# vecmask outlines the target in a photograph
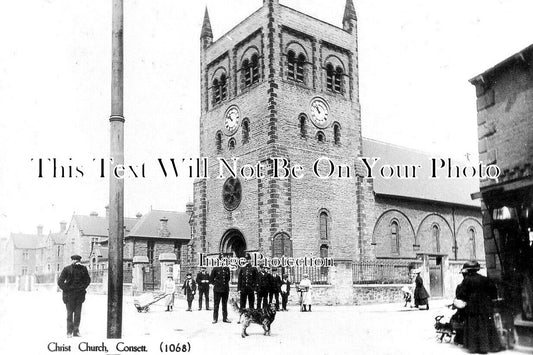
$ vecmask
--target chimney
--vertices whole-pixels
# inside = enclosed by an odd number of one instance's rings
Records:
[[[97,217],[98,215],[98,213],[94,211],[90,213],[90,216],[93,217]]]
[[[170,233],[168,229],[168,218],[164,217],[163,216],[160,220],[160,226],[159,235],[162,237],[169,237],[170,235]]]
[[[109,219],[109,205],[107,205],[105,206],[106,214],[106,218]]]
[[[38,225],[37,228],[37,235],[41,236],[43,233],[43,225]]]
[[[139,219],[142,217],[142,213],[138,212],[136,215],[136,218]]]
[[[65,231],[66,229],[66,224],[68,224],[64,221],[61,221],[60,224],[60,233]]]

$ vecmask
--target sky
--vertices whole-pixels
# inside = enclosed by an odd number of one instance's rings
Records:
[[[58,230],[60,220],[70,221],[72,214],[88,214],[94,210],[103,216],[108,200],[108,178],[99,178],[94,160],[109,156],[109,131],[111,67],[111,2],[102,0],[1,0],[0,8],[0,238],[12,232],[36,233],[37,224],[43,224],[45,232]],[[533,0],[353,0],[358,16],[360,88],[363,136],[459,159],[477,159],[477,132],[474,88],[468,80],[532,43],[530,15],[533,11]],[[198,157],[200,102],[199,77],[199,38],[205,7],[208,7],[215,40],[263,5],[261,0],[204,0],[190,1],[166,0],[126,0],[124,11],[125,77],[124,81],[125,151],[127,165],[150,164],[159,159]],[[147,178],[125,179],[125,216],[154,209],[185,211],[185,203],[192,200],[192,178],[166,178],[148,171]],[[280,0],[282,4],[341,27],[345,0]],[[58,165],[74,167],[74,178],[53,178],[49,159],[56,158]],[[39,179],[38,158],[45,159],[43,177]],[[81,178],[75,167],[86,173]]]

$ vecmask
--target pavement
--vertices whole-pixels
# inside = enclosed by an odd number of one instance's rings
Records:
[[[368,354],[376,355],[387,354],[399,355],[404,354],[467,354],[465,350],[453,344],[437,342],[433,326],[435,316],[447,312],[444,300],[431,301],[431,310],[405,309],[402,304],[385,304],[361,306],[313,306],[312,312],[300,313],[297,306],[289,307],[289,312],[278,312],[272,327],[272,336],[264,336],[261,326],[253,324],[248,328],[249,338],[240,338],[241,326],[237,324],[237,316],[229,306],[229,316],[233,323],[212,323],[212,311],[200,311],[186,312],[186,300],[177,299],[173,312],[165,312],[164,302],[153,304],[147,313],[138,313],[133,304],[133,296],[124,296],[122,339],[106,339],[107,299],[104,295],[88,294],[82,310],[80,330],[82,338],[66,338],[66,310],[59,293],[48,291],[34,292],[0,291],[0,354],[32,354],[36,355],[56,353],[111,354],[133,353],[156,354],[186,352],[197,354]],[[510,350],[498,354],[521,354]],[[193,305],[197,306],[197,299]]]

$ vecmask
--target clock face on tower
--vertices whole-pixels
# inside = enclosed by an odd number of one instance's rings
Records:
[[[239,126],[240,117],[240,113],[238,107],[236,106],[232,106],[227,109],[225,114],[224,117],[224,131],[226,135],[233,135],[237,130]]]
[[[317,97],[311,100],[310,107],[310,114],[311,120],[316,127],[321,128],[326,128],[329,124],[328,118],[329,110],[329,106],[325,100],[319,97]]]

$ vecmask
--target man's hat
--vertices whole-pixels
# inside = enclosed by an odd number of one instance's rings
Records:
[[[288,274],[283,274],[282,278],[288,278]]]
[[[186,275],[187,276],[192,276],[192,273],[191,272],[187,272]]]
[[[249,253],[247,253],[245,257],[246,260],[251,260],[251,257]]]
[[[201,267],[202,270],[206,270],[207,268],[204,266]]]
[[[463,264],[463,269],[462,267],[461,272],[471,271],[469,270],[477,271],[481,269],[479,262],[478,262],[474,260],[473,261],[469,261]]]
[[[76,254],[71,256],[71,260],[74,260],[81,261],[82,257],[79,255]]]
[[[275,267],[274,268],[273,266],[272,271],[276,271],[276,273],[278,269]]]
[[[225,256],[221,253],[219,253],[218,258],[221,259]]]

